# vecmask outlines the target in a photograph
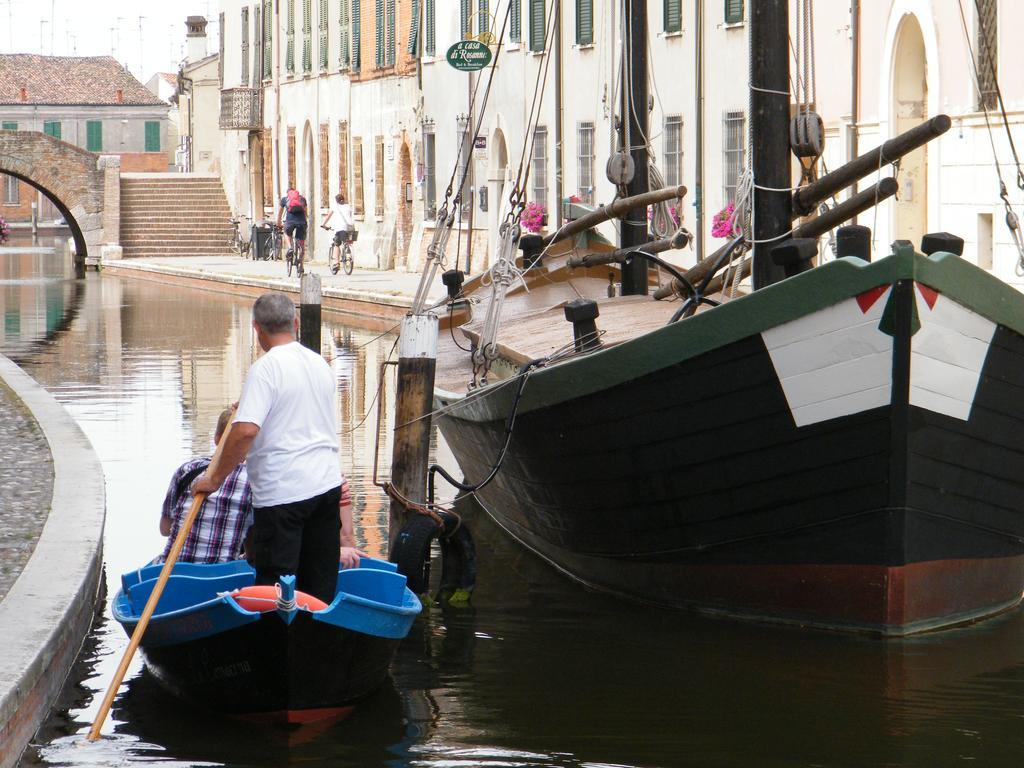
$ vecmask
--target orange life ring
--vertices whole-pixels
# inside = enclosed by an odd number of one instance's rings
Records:
[[[262,613],[276,610],[277,605],[278,593],[276,585],[256,585],[242,588],[230,595],[240,607],[249,611]],[[328,607],[326,603],[315,597],[300,591],[295,591],[295,600],[297,607],[312,611],[319,611]]]

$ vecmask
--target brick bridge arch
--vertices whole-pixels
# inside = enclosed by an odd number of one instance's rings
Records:
[[[93,256],[100,256],[102,250],[115,257],[118,249],[107,249],[106,246],[117,246],[119,239],[120,189],[120,158],[116,156],[101,156],[39,132],[29,131],[0,130],[0,171],[24,181],[49,197],[68,223],[74,240],[77,260],[83,261],[91,250]]]

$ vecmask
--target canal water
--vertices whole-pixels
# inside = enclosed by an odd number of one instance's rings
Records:
[[[254,727],[207,715],[165,694],[138,661],[133,664],[99,744],[84,745],[84,735],[127,642],[105,605],[58,705],[21,765],[76,766],[437,766],[945,766],[963,762],[986,766],[1020,766],[1024,761],[1024,612],[1017,610],[977,626],[898,642],[709,619],[655,610],[585,591],[524,550],[477,513],[468,513],[480,556],[479,583],[469,609],[428,608],[400,649],[389,683],[345,721],[287,731]],[[248,299],[91,273],[76,283],[64,258],[37,253],[1,254],[0,275],[5,350],[55,395],[87,433],[104,465],[108,507],[105,554],[108,600],[122,572],[136,567],[160,550],[157,516],[173,468],[193,454],[208,452],[216,413],[235,398],[254,354]],[[386,468],[394,391],[377,373],[394,346],[394,336],[347,326],[327,317],[323,351],[337,373],[344,467],[355,489],[359,541],[371,554],[383,554],[387,515],[386,500],[372,482],[375,436],[380,433]],[[374,400],[379,389],[384,396],[384,424],[377,424]],[[436,446],[441,463],[454,466],[443,445]]]

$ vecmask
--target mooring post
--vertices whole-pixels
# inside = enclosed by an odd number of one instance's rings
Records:
[[[398,373],[391,472],[391,486],[405,500],[419,504],[425,502],[433,394],[438,342],[438,319],[436,315],[426,314],[407,315],[402,322],[399,350]],[[393,547],[399,533],[409,518],[410,512],[402,501],[393,498],[390,505],[389,530],[389,552]]]
[[[321,306],[322,296],[320,275],[306,272],[300,279],[300,341],[302,345],[319,354],[321,353],[321,327],[322,310]]]

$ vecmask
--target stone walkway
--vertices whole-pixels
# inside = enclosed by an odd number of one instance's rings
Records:
[[[18,397],[0,381],[0,601],[5,596],[21,572],[33,551],[50,509],[53,487],[53,465],[48,444],[38,424]]]

